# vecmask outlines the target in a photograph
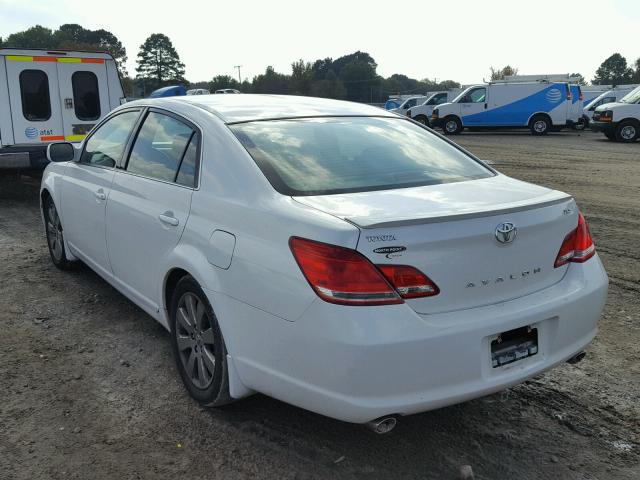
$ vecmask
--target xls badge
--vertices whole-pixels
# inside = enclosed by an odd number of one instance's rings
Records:
[[[394,257],[401,256],[401,252],[406,251],[406,247],[402,246],[391,246],[387,247],[382,247],[374,249],[373,252],[379,254],[383,254],[386,258],[390,258]]]

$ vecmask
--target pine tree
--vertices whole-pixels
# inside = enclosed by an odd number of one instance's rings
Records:
[[[184,83],[184,64],[181,62],[178,54],[169,38],[163,34],[156,33],[149,36],[141,47],[138,54],[136,70],[139,78],[152,80],[158,88],[168,83]]]

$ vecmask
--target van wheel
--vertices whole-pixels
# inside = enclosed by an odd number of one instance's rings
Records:
[[[547,134],[552,127],[551,123],[548,117],[541,115],[535,115],[531,120],[529,126],[532,135],[538,136]]]
[[[578,121],[578,122],[573,125],[574,130],[581,131],[585,130],[588,124],[588,119],[586,119],[583,115]]]
[[[65,250],[65,245],[62,225],[54,203],[52,198],[47,195],[43,203],[43,211],[45,223],[47,244],[52,262],[56,267],[62,270],[70,270],[76,266],[77,262],[68,260]]]
[[[193,277],[187,275],[178,282],[172,296],[170,312],[172,348],[177,367],[183,382],[190,395],[204,406],[218,407],[233,402],[229,392],[227,361],[227,352],[217,319],[205,294]]]
[[[426,116],[422,115],[418,115],[413,119],[417,122],[422,124],[423,125],[428,126],[429,124],[429,123]]]
[[[617,124],[615,131],[615,137],[617,141],[628,143],[635,142],[639,138],[640,134],[640,126],[638,123],[631,120],[626,120]]]
[[[462,125],[460,119],[454,116],[449,116],[444,119],[443,126],[443,132],[447,135],[454,135],[459,134],[462,130]]]

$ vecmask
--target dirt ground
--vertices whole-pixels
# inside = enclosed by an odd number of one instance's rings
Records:
[[[573,193],[586,217],[611,280],[608,302],[597,337],[583,362],[573,366],[567,364],[513,389],[462,404],[402,419],[390,435],[377,436],[361,427],[332,420],[259,395],[219,410],[201,409],[185,392],[174,367],[168,334],[155,322],[86,267],[68,274],[56,270],[49,260],[39,216],[36,182],[9,177],[0,182],[0,479],[114,479],[215,478],[234,479],[379,478],[458,479],[460,465],[471,465],[477,479],[640,479],[640,144],[615,144],[592,132],[552,134],[542,139],[516,132],[507,134],[465,133],[455,140],[511,176]]]

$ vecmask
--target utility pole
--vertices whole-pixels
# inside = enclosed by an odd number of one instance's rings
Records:
[[[239,84],[242,84],[241,77],[241,69],[242,65],[238,65],[234,66],[238,71],[238,76]]]

